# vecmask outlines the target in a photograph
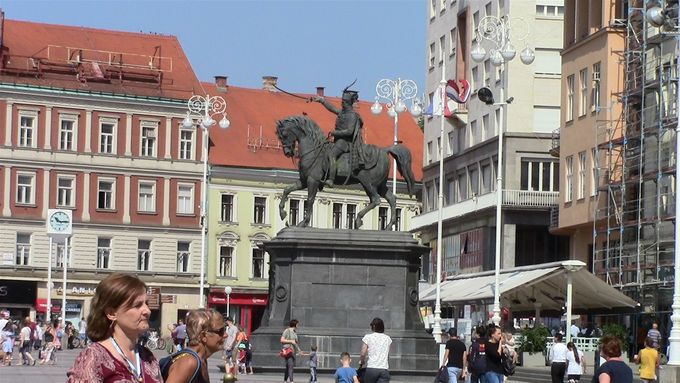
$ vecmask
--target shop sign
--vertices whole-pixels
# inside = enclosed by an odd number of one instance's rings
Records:
[[[31,305],[34,304],[37,296],[36,291],[36,282],[8,280],[0,280],[0,307],[9,304],[27,304]]]
[[[67,312],[74,313],[80,313],[81,311],[81,307],[82,307],[80,303],[72,302],[67,301],[65,308],[66,313]]]
[[[147,294],[147,305],[150,309],[155,310],[160,309],[160,303],[159,294]]]
[[[74,286],[70,289],[67,289],[67,295],[90,296],[94,295],[95,292],[95,288],[93,287]],[[63,295],[63,288],[59,286],[56,290],[57,295]]]
[[[176,295],[174,294],[162,294],[161,297],[161,303],[165,303],[174,304],[176,303]]]

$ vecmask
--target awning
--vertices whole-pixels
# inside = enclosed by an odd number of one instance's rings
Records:
[[[258,294],[247,294],[237,293],[235,294],[230,294],[229,304],[234,305],[266,306],[268,298],[268,293]],[[222,305],[226,305],[227,301],[226,294],[217,292],[210,292],[208,298],[208,303],[211,304]]]
[[[534,311],[540,303],[540,310],[560,310],[566,303],[567,275],[568,271],[562,262],[549,263],[501,270],[500,281],[501,305],[510,308],[514,311]],[[633,308],[639,304],[582,267],[579,271],[572,272],[573,300],[573,310],[609,309],[626,307]],[[495,275],[492,271],[450,277],[441,283],[441,301],[452,304],[459,303],[463,304],[484,302],[493,304]],[[419,295],[421,302],[431,302],[435,300],[436,286],[432,285],[421,291]]]
[[[46,312],[47,304],[47,299],[45,298],[36,298],[35,307],[37,312],[42,312],[42,313]],[[52,312],[55,313],[59,313],[61,310],[61,300],[59,300],[53,299],[51,303],[52,305]],[[67,303],[67,307],[68,309],[68,305]]]

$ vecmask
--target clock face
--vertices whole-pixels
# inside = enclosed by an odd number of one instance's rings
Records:
[[[70,222],[70,217],[64,212],[59,211],[52,214],[49,221],[51,226],[54,231],[60,232],[68,229]]]

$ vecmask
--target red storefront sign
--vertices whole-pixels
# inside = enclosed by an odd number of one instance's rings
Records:
[[[268,294],[249,294],[237,293],[235,294],[230,294],[229,304],[233,305],[260,306],[265,306],[267,303]],[[222,293],[215,293],[211,292],[208,297],[208,303],[212,304],[221,305],[226,305],[227,301],[226,294]]]
[[[47,306],[47,299],[45,298],[36,298],[35,306],[37,312],[46,312]],[[52,303],[52,312],[55,313],[59,313],[61,310],[61,304],[59,300],[53,299],[51,303]]]

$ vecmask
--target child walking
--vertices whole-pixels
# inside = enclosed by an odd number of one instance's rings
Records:
[[[317,347],[315,346],[311,346],[311,351],[309,355],[310,359],[309,358],[310,376],[310,383],[317,383]]]
[[[351,362],[350,354],[346,352],[343,352],[340,357],[340,361],[342,366],[337,369],[334,376],[337,383],[359,383],[356,370],[350,366]]]

